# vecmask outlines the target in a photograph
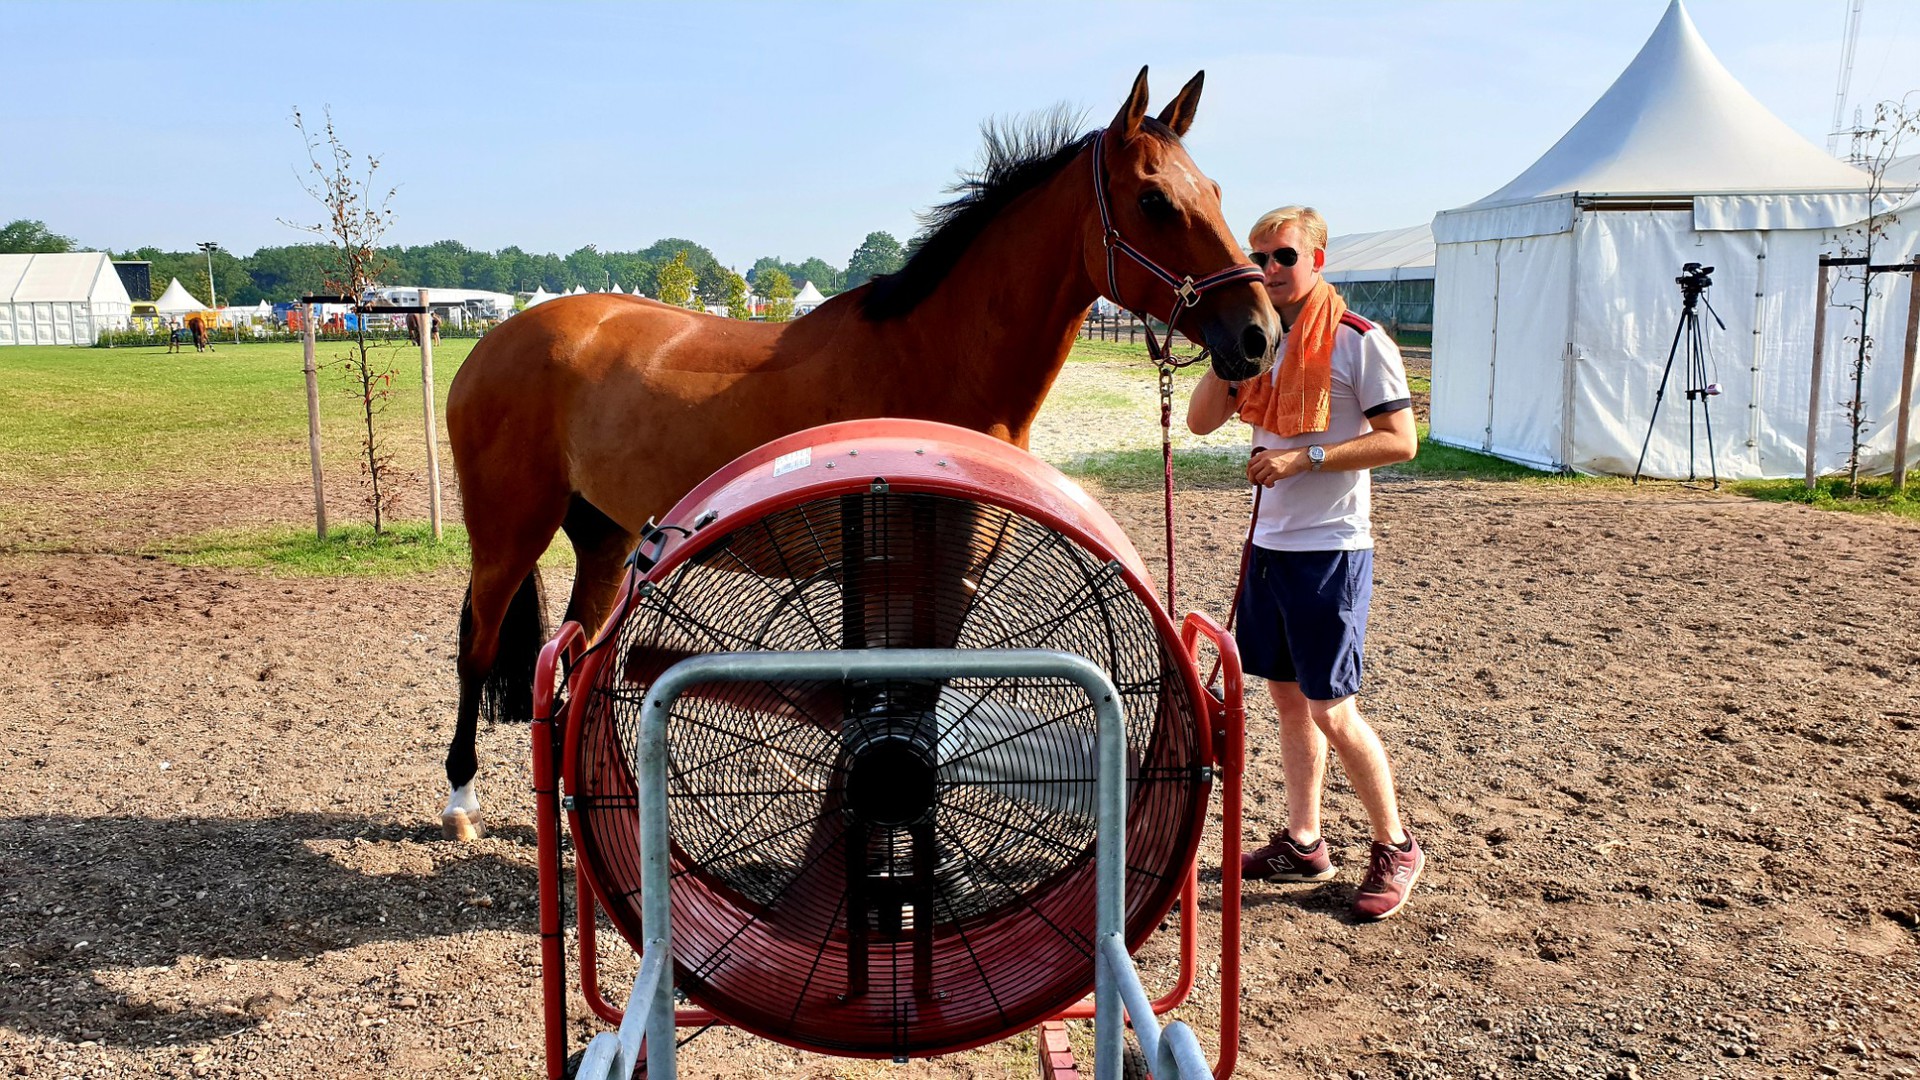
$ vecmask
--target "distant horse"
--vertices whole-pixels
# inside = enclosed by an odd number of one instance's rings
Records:
[[[545,634],[537,561],[563,528],[578,560],[566,617],[594,630],[607,615],[641,527],[739,454],[780,436],[831,421],[888,416],[935,420],[972,428],[1021,446],[1094,301],[1102,294],[1132,310],[1170,314],[1182,334],[1207,346],[1220,376],[1242,381],[1268,369],[1279,327],[1276,313],[1222,216],[1218,185],[1202,174],[1180,143],[1193,120],[1205,73],[1195,76],[1157,118],[1149,118],[1146,68],[1110,126],[1082,135],[1061,115],[1012,129],[987,125],[985,164],[957,187],[958,197],[926,215],[927,233],[901,270],[834,297],[798,321],[749,324],[620,294],[556,299],[511,319],[481,340],[451,384],[447,416],[472,553],[472,572],[460,624],[458,725],[445,764],[452,795],[441,822],[449,839],[478,836],[476,725],[484,704],[496,719],[529,719],[534,661]]]

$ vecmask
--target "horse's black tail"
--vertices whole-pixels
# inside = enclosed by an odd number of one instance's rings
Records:
[[[489,721],[526,723],[532,721],[534,675],[539,652],[548,639],[545,598],[540,574],[537,567],[522,583],[510,603],[499,630],[499,641],[494,662],[481,687],[481,712]],[[463,639],[470,630],[471,612],[470,590],[461,611]]]

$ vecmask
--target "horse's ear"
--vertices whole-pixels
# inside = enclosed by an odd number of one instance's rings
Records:
[[[1175,98],[1163,110],[1158,119],[1172,130],[1176,136],[1183,137],[1191,127],[1201,93],[1205,71],[1200,71],[1186,84]]]
[[[1134,83],[1129,98],[1117,114],[1109,130],[1118,142],[1124,142],[1137,134],[1147,113],[1148,103],[1148,67],[1143,65]]]

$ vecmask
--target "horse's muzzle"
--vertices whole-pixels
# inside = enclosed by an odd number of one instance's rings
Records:
[[[1270,370],[1273,361],[1272,352],[1275,336],[1262,313],[1255,312],[1238,319],[1221,319],[1206,326],[1205,336],[1212,358],[1212,367],[1217,377],[1230,382],[1238,382],[1253,378]]]

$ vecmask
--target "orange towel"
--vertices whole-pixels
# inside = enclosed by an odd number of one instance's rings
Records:
[[[1330,414],[1331,359],[1336,333],[1348,306],[1331,283],[1321,280],[1310,293],[1288,333],[1285,353],[1275,374],[1250,380],[1240,387],[1240,418],[1283,437],[1327,430]]]

